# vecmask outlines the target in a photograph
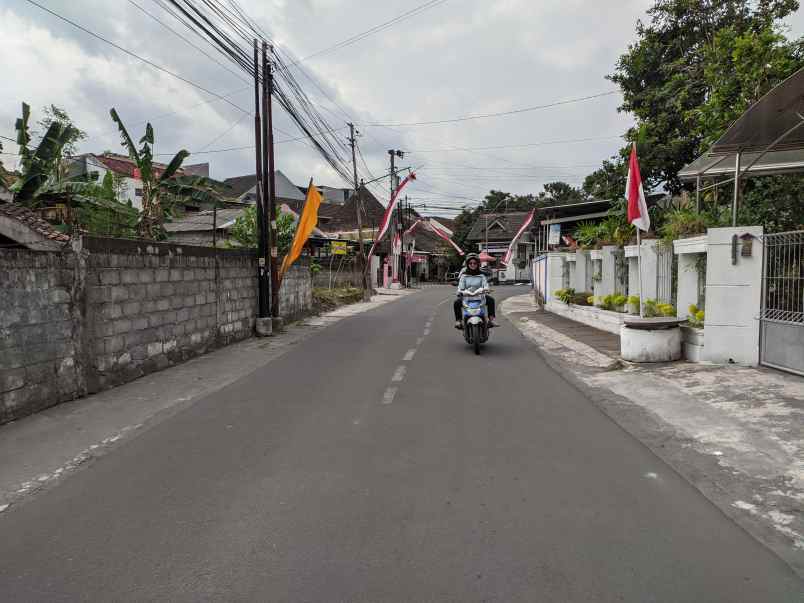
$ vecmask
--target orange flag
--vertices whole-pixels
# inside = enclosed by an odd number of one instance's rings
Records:
[[[279,277],[280,281],[289,268],[301,255],[304,245],[317,224],[317,215],[322,199],[321,195],[313,183],[311,178],[306,197],[305,204],[297,225],[293,241],[289,251],[283,260],[279,273]]]

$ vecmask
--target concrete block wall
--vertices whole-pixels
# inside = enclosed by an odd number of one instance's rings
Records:
[[[252,335],[257,311],[256,282],[256,258],[252,250],[225,250],[115,239],[84,238],[68,253],[0,250],[0,424],[68,400],[117,385]],[[280,310],[290,321],[312,310],[312,285],[308,265],[292,266],[280,291]]]
[[[145,245],[140,242],[114,239],[86,239],[87,263],[87,336],[89,340],[91,359],[88,375],[88,391],[96,391],[125,382],[251,335],[256,313],[255,257],[248,251],[227,251],[162,244]]]
[[[280,290],[279,305],[279,314],[285,322],[295,320],[309,313],[312,307],[312,299],[313,281],[310,271],[309,262],[304,258],[300,258],[288,271],[283,278]]]
[[[77,257],[72,254],[62,254],[22,250],[0,249],[0,424],[25,414],[38,411],[50,405],[76,398],[85,391],[81,367],[79,337],[74,324],[75,303],[74,278]]]

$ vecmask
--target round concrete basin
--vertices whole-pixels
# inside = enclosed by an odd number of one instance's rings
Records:
[[[682,352],[682,334],[677,324],[672,326],[662,326],[658,328],[647,328],[642,324],[638,329],[627,325],[622,326],[620,331],[621,343],[621,356],[624,360],[637,363],[644,363],[667,362],[680,360]]]

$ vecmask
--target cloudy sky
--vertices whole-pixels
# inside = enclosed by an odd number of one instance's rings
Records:
[[[540,192],[544,183],[559,179],[575,184],[616,150],[631,118],[617,112],[619,94],[501,117],[437,125],[388,127],[368,124],[406,124],[520,109],[615,91],[605,78],[634,35],[634,25],[653,1],[594,2],[577,0],[446,0],[352,45],[312,57],[301,64],[318,81],[326,96],[301,75],[296,76],[333,128],[344,127],[348,114],[362,132],[359,142],[368,170],[361,164],[361,174],[379,176],[388,169],[387,148],[408,152],[398,165],[417,167],[419,180],[407,190],[416,203],[456,207],[480,198],[491,188],[524,194]],[[116,129],[109,117],[109,107],[116,107],[134,136],[141,133],[145,119],[153,123],[160,155],[186,148],[195,154],[188,162],[210,161],[212,176],[221,179],[253,172],[254,157],[249,150],[203,153],[253,144],[253,123],[250,115],[149,66],[63,22],[24,0],[1,0],[0,5],[0,53],[4,65],[0,104],[0,136],[14,137],[14,122],[23,99],[33,107],[35,122],[45,104],[61,105],[88,135],[80,151],[120,150]],[[217,93],[228,95],[234,105],[250,110],[253,98],[247,78],[230,65],[222,67],[161,26],[141,8],[189,38],[193,36],[160,7],[160,0],[36,0],[43,5],[130,50]],[[296,57],[307,57],[421,5],[425,0],[241,0],[242,7],[279,43]],[[338,176],[302,141],[277,145],[277,167],[301,185],[314,176],[316,183],[345,186]],[[798,13],[789,20],[790,36],[804,34],[804,17]],[[289,118],[279,113],[276,124],[279,131],[299,135]],[[0,155],[5,166],[14,166],[15,155]],[[16,152],[15,144],[3,139],[5,153]],[[374,190],[386,191],[387,180]],[[452,214],[436,208],[428,213]],[[277,140],[289,137],[277,131]]]

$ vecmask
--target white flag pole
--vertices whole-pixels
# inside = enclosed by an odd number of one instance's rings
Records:
[[[639,304],[639,314],[640,318],[644,318],[644,314],[642,296],[642,290],[643,292],[642,283],[641,256],[641,246],[640,229],[636,224],[635,226],[637,233],[638,261]]]

